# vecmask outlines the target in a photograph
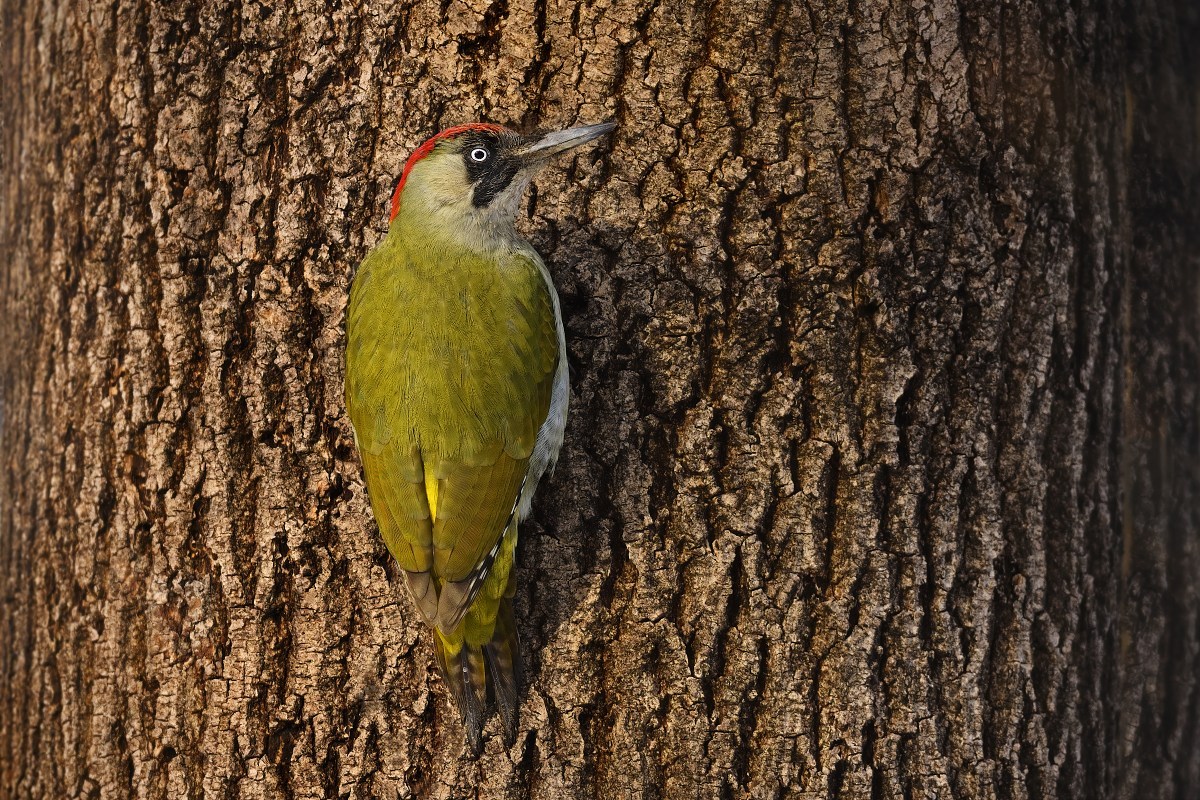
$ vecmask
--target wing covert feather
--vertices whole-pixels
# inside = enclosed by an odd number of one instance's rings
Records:
[[[559,357],[555,303],[536,257],[513,253],[503,265],[464,255],[455,263],[424,264],[407,256],[394,244],[378,248],[361,266],[352,291],[348,318],[347,405],[355,428],[372,505],[385,542],[406,573],[430,573],[432,584],[410,574],[409,584],[428,619],[430,584],[439,592],[448,584],[486,575],[488,557],[510,524],[541,426],[547,417]],[[436,480],[436,519],[431,519],[426,477]],[[458,619],[475,595],[472,589],[462,608],[449,616]]]

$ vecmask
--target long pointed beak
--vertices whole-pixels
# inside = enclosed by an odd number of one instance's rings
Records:
[[[532,162],[540,162],[552,156],[574,148],[610,132],[617,127],[613,121],[568,129],[545,134],[521,151],[521,157]]]

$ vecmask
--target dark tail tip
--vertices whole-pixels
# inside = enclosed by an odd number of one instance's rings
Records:
[[[506,744],[510,746],[515,743],[518,724],[519,699],[518,694],[521,676],[519,645],[510,599],[502,598],[498,612],[495,630],[491,640],[481,648],[465,644],[456,652],[450,652],[437,631],[434,636],[439,662],[443,677],[462,716],[469,747],[476,758],[482,751],[482,733],[489,674],[494,697],[504,727]]]
[[[486,694],[486,681],[482,651],[465,644],[456,652],[449,651],[439,633],[435,632],[435,642],[442,675],[462,716],[469,746],[473,755],[478,756],[482,752],[483,700]]]
[[[521,669],[519,639],[516,628],[510,598],[501,598],[493,637],[483,649],[493,681],[493,692],[505,731],[506,744],[511,747],[515,743],[519,720],[519,689],[522,676]]]

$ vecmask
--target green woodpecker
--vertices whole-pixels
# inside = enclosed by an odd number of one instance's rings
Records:
[[[533,173],[551,157],[608,133],[615,125],[606,123],[529,137],[494,124],[470,124],[447,129],[422,144],[407,161],[392,200],[389,233],[361,264],[353,280],[347,323],[346,399],[373,511],[385,543],[401,567],[408,591],[433,633],[440,670],[461,713],[472,749],[479,751],[489,681],[509,742],[515,739],[518,712],[519,648],[511,603],[515,588],[514,557],[519,522],[528,514],[537,483],[556,460],[563,439],[568,405],[568,370],[559,300],[545,264],[513,227],[518,206]]]

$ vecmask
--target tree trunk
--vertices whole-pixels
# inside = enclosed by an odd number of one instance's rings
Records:
[[[2,12],[0,272],[0,796],[16,798],[1191,798],[1200,784],[1200,52],[1200,13],[1191,0],[1129,4],[974,1],[779,4],[770,0],[578,4],[534,0],[293,3],[12,2]],[[507,750],[492,717],[482,758],[470,759],[422,626],[372,523],[342,398],[344,312],[350,271],[386,231],[387,199],[409,151],[440,127],[481,118],[541,130],[613,118],[621,125],[612,140],[540,175],[523,225],[550,265],[562,296],[572,367],[572,412],[561,462],[524,530],[517,609],[527,668],[519,739]]]

